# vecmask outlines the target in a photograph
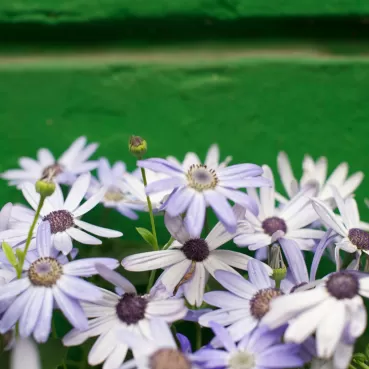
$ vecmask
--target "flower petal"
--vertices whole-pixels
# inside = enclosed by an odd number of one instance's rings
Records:
[[[42,288],[32,288],[32,293],[29,298],[27,303],[24,308],[19,323],[19,333],[21,337],[26,337],[30,336],[34,329],[36,325],[40,315],[41,310],[42,306],[44,300],[45,288],[41,287]],[[40,317],[42,320],[45,317]]]
[[[190,305],[195,305],[198,307],[202,305],[205,286],[207,280],[204,266],[200,263],[196,263],[196,268],[194,273],[191,279],[183,285],[184,290],[184,294],[186,298]]]
[[[151,159],[137,161],[137,166],[140,167],[144,168],[149,169],[155,172],[159,172],[170,175],[171,176],[175,176],[182,175],[183,173],[183,169],[177,164],[171,161],[159,158],[149,158]]]
[[[257,260],[253,259],[251,259],[248,264],[248,276],[251,283],[255,285],[258,289],[264,289],[272,287],[272,285],[271,280],[269,276],[273,273],[273,271],[270,267],[263,263]]]
[[[244,299],[250,300],[257,291],[259,290],[248,281],[238,274],[226,271],[219,270],[215,272],[215,277],[218,282],[226,289],[238,296]]]
[[[39,226],[37,231],[36,240],[36,245],[39,256],[44,257],[49,257],[50,255],[51,243],[52,245],[51,236],[51,230],[49,221],[43,221]]]
[[[54,300],[52,291],[50,288],[46,288],[44,292],[44,297],[41,309],[40,310],[40,316],[42,319],[39,318],[34,331],[34,336],[37,342],[41,343],[46,342],[49,336],[51,329],[51,325],[53,309],[53,304]]]
[[[86,258],[72,261],[63,266],[63,270],[64,274],[67,274],[71,276],[79,276],[84,277],[94,275],[99,273],[96,268],[96,264],[102,264],[109,269],[113,269],[117,268],[119,264],[117,260],[112,258]]]
[[[75,218],[74,222],[77,226],[95,235],[107,238],[115,238],[120,237],[124,234],[121,232],[106,228],[93,225],[89,223],[76,219]]]
[[[164,217],[165,225],[167,229],[174,239],[178,241],[182,244],[183,244],[188,240],[190,239],[190,236],[185,227],[184,222],[182,216],[172,216],[170,215],[166,212]]]
[[[186,228],[191,237],[199,237],[203,228],[204,222],[205,222],[206,204],[204,196],[202,193],[195,193],[189,206],[184,220]]]
[[[90,173],[85,173],[78,177],[76,181],[74,183],[69,192],[64,204],[64,209],[65,209],[71,212],[74,212],[77,208],[86,194],[87,191],[90,184],[91,178],[91,177]]]
[[[73,215],[75,218],[83,215],[92,209],[99,203],[100,203],[103,198],[104,197],[106,192],[106,188],[102,187],[97,193],[92,196],[85,202],[75,210],[73,211]]]
[[[79,242],[83,244],[95,245],[99,245],[103,242],[97,238],[92,236],[85,232],[79,229],[72,227],[66,231],[69,236]]]
[[[195,190],[192,189],[187,187],[181,187],[183,188],[179,188],[176,192],[172,194],[167,202],[167,204],[165,209],[172,217],[177,216],[182,214],[185,213],[185,212],[189,205],[192,201],[194,196],[195,196]]]

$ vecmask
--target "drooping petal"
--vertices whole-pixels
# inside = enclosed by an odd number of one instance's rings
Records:
[[[236,346],[226,329],[217,323],[215,322],[210,322],[210,326],[217,338],[221,340],[225,348],[228,352],[231,352],[236,351]]]
[[[166,211],[164,218],[165,224],[167,229],[174,239],[178,241],[182,244],[183,244],[188,240],[190,239],[190,236],[185,227],[184,222],[182,216],[172,216],[167,212]]]
[[[198,307],[202,305],[204,292],[207,279],[204,266],[200,263],[196,263],[196,268],[194,273],[191,279],[183,285],[184,290],[184,294],[188,302],[192,305],[196,305]]]
[[[178,216],[184,213],[192,201],[194,196],[195,196],[195,190],[192,189],[187,187],[181,187],[183,188],[179,188],[176,192],[171,195],[170,199],[167,203],[165,210],[172,216]]]
[[[54,286],[53,289],[53,295],[55,299],[58,306],[70,323],[76,328],[82,331],[88,329],[88,323],[87,319],[79,302],[63,293],[59,288]]]
[[[131,293],[136,294],[137,292],[135,286],[124,277],[123,276],[107,267],[105,264],[97,263],[96,262],[95,267],[98,273],[106,280],[113,284],[117,287],[121,288],[124,292],[125,293]]]
[[[270,277],[268,276],[273,273],[272,269],[265,264],[257,260],[251,258],[251,259],[248,264],[248,276],[251,283],[255,285],[259,289],[264,289],[269,288],[272,286]],[[268,272],[267,270],[269,270],[269,274]]]
[[[21,337],[28,337],[33,331],[37,323],[38,319],[44,319],[44,317],[39,318],[43,302],[44,300],[45,288],[32,288],[32,293],[29,298],[27,303],[25,306],[19,322],[19,333]]]
[[[81,259],[72,261],[67,264],[63,266],[63,272],[71,276],[89,276],[94,275],[99,273],[96,268],[96,264],[102,264],[109,269],[113,269],[117,268],[119,264],[117,260],[112,258],[87,258],[85,259]]]

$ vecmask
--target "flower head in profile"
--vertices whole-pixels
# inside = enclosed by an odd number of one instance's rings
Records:
[[[0,302],[12,299],[12,303],[8,306],[0,322],[0,333],[7,333],[19,320],[19,333],[21,337],[27,337],[33,335],[37,342],[46,342],[50,333],[53,308],[56,304],[72,325],[78,329],[84,330],[88,328],[88,323],[80,303],[82,301],[95,301],[101,298],[102,294],[97,287],[80,278],[97,274],[95,263],[102,263],[112,269],[117,267],[118,263],[115,259],[107,258],[97,258],[83,259],[69,262],[65,256],[59,255],[58,251],[52,248],[50,222],[43,222],[38,229],[36,240],[37,251],[28,253],[24,266],[24,271],[20,279],[13,280],[7,284],[0,286]]]
[[[273,174],[271,170],[268,166],[263,166],[265,177],[271,181],[273,187],[262,187],[259,195],[254,188],[248,188],[249,195],[253,197],[259,208],[259,215],[255,216],[252,212],[248,211],[245,215],[245,221],[251,225],[251,230],[237,235],[234,240],[237,245],[242,247],[246,246],[251,250],[257,250],[277,242],[281,245],[284,254],[294,275],[299,273],[298,267],[294,259],[298,257],[296,253],[301,250],[311,250],[315,245],[315,239],[319,239],[323,237],[324,231],[309,228],[308,225],[315,221],[318,217],[310,203],[310,197],[316,193],[316,185],[310,184],[303,189],[281,208],[276,207],[276,200]]]
[[[350,253],[356,252],[359,256],[363,252],[369,255],[369,233],[364,231],[369,229],[369,224],[360,221],[360,217],[356,201],[354,198],[350,197],[344,200],[336,188],[332,187],[334,198],[339,210],[341,217],[337,215],[322,201],[316,198],[311,199],[312,203],[315,210],[324,224],[343,238],[340,241],[336,243],[335,254],[336,263],[338,270],[340,267],[340,261],[339,250],[343,250]]]
[[[124,163],[120,161],[111,166],[109,162],[106,158],[100,158],[97,170],[98,179],[92,178],[90,186],[86,197],[91,197],[104,187],[106,191],[101,201],[104,206],[108,208],[113,208],[128,218],[136,220],[138,217],[134,210],[142,210],[143,206],[136,201],[136,197],[131,193],[125,184],[124,177],[128,174],[126,171],[126,167]],[[141,183],[143,196],[144,194],[144,189]]]
[[[303,366],[304,362],[301,353],[301,346],[289,343],[282,343],[280,330],[271,331],[264,327],[257,328],[248,333],[236,344],[224,327],[212,321],[210,325],[215,334],[217,339],[222,342],[223,349],[204,348],[194,354],[194,359],[208,369],[216,369],[220,368],[229,369],[257,369],[294,368]]]
[[[86,302],[82,304],[85,313],[90,320],[88,329],[84,331],[74,329],[64,337],[63,342],[66,346],[79,345],[91,337],[99,336],[89,353],[88,359],[89,365],[97,365],[104,362],[103,369],[117,369],[123,362],[127,354],[128,346],[116,338],[126,335],[134,334],[143,339],[159,333],[151,330],[150,320],[160,318],[169,323],[183,318],[187,312],[183,299],[170,298],[164,299],[155,294],[154,288],[149,295],[138,295],[134,286],[124,277],[102,265],[97,264],[96,268],[102,277],[112,283],[117,287],[119,294],[101,289],[102,299],[94,303]]]
[[[164,250],[148,252],[132,255],[123,259],[122,264],[127,270],[134,271],[142,271],[153,270],[161,268],[165,270],[160,278],[161,283],[171,292],[175,291],[178,286],[182,286],[184,295],[190,304],[199,306],[202,304],[204,291],[209,275],[215,276],[215,270],[226,270],[237,274],[234,268],[246,270],[248,262],[253,258],[241,253],[228,250],[218,250],[219,247],[232,239],[233,235],[227,232],[222,224],[218,223],[204,240],[187,232],[182,217],[171,217],[166,212],[165,219],[166,227],[176,241],[172,244],[168,250]],[[234,213],[236,218],[240,218],[245,212],[245,208],[234,206]],[[263,264],[267,271],[272,272],[271,268]]]
[[[178,334],[177,337],[181,347],[179,350],[168,325],[164,320],[156,318],[151,321],[149,328],[152,333],[150,338],[139,336],[135,332],[131,333],[128,331],[118,337],[118,342],[123,343],[131,349],[135,358],[123,364],[119,369],[131,369],[135,368],[140,369],[201,369],[194,361],[189,342],[185,336]]]
[[[215,271],[216,280],[228,291],[212,291],[205,294],[204,299],[207,304],[220,308],[200,316],[199,323],[208,327],[212,321],[221,325],[227,327],[228,332],[234,341],[238,341],[247,333],[254,329],[269,310],[270,302],[278,296],[290,293],[290,285],[286,283],[286,288],[276,288],[274,280],[271,279],[262,262],[255,260],[250,260],[248,264],[248,270],[249,282],[239,275],[225,271]],[[213,345],[219,345],[219,342],[213,342]],[[302,270],[306,270],[306,266],[302,266]],[[307,274],[305,278],[307,281]]]
[[[344,199],[352,195],[362,181],[364,176],[362,172],[356,172],[348,178],[348,164],[344,162],[334,169],[331,175],[327,178],[328,162],[326,157],[320,157],[315,162],[310,155],[305,155],[302,165],[303,173],[302,177],[299,182],[294,176],[288,156],[285,152],[280,152],[277,159],[278,169],[284,189],[288,196],[288,198],[292,198],[305,186],[311,181],[317,182],[319,185],[319,189],[316,197],[321,200],[324,201],[330,200],[333,196],[331,188],[332,185],[336,187]],[[288,200],[281,195],[277,194],[278,200],[285,204]]]
[[[22,169],[13,169],[5,172],[0,176],[4,179],[8,180],[10,185],[15,185],[19,187],[26,182],[34,183],[41,178],[49,178],[58,183],[71,184],[75,181],[78,176],[84,173],[89,172],[97,167],[98,161],[87,161],[96,150],[99,145],[95,143],[86,145],[87,141],[83,136],[75,140],[69,148],[56,160],[51,152],[47,149],[39,149],[37,155],[37,160],[26,157],[19,158],[19,164]]]
[[[112,238],[123,236],[121,232],[93,225],[79,219],[98,204],[105,195],[106,187],[100,190],[81,205],[80,203],[85,196],[90,183],[90,174],[88,173],[79,177],[72,186],[65,201],[60,187],[57,183],[56,189],[52,196],[46,198],[40,214],[38,225],[43,221],[49,221],[51,227],[52,241],[56,249],[67,255],[73,248],[72,239],[84,244],[98,245],[102,243],[101,240],[89,234],[90,233],[103,237]],[[40,200],[40,196],[36,191],[34,185],[27,183],[22,186],[23,195],[34,210],[31,210],[22,206],[14,206],[11,215],[16,222],[11,229],[0,232],[0,239],[5,241],[14,246],[25,241],[27,237],[30,226],[32,224],[38,204]],[[34,239],[31,243],[31,250],[35,247]],[[37,225],[34,230],[37,231]]]
[[[364,277],[356,272],[341,271],[326,276],[314,289],[303,291],[298,291],[292,294],[279,297],[272,301],[269,312],[262,318],[262,323],[273,329],[289,322],[284,338],[287,342],[301,343],[315,332],[317,352],[318,357],[326,359],[330,358],[346,335],[355,339],[363,333],[366,327],[367,319],[366,309],[361,296],[369,297],[369,277]]]
[[[260,176],[264,173],[260,166],[253,164],[244,164],[234,165],[226,168],[217,166],[217,168],[205,165],[191,157],[191,164],[188,168],[186,164],[180,165],[172,161],[156,158],[138,161],[138,166],[157,172],[168,174],[168,178],[149,184],[146,188],[146,193],[150,194],[166,190],[173,190],[165,204],[165,211],[173,217],[186,213],[185,220],[186,227],[191,234],[199,236],[204,224],[206,207],[210,206],[229,232],[234,233],[237,227],[237,222],[228,199],[250,210],[257,214],[257,206],[255,201],[238,188],[251,187],[270,186],[270,181]]]

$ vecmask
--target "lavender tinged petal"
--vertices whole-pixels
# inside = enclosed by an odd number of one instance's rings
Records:
[[[30,285],[30,281],[25,278],[24,278],[16,280],[12,282],[2,286],[0,286],[0,301],[8,300],[9,299],[15,297],[20,294],[27,289]]]
[[[268,255],[268,251],[267,247],[263,247],[256,250],[255,254],[255,258],[262,261],[267,259]]]
[[[32,294],[32,290],[33,289],[29,288],[14,301],[5,313],[2,318],[0,322],[0,333],[5,333],[9,331],[16,323],[19,319],[22,314],[27,303]]]
[[[44,300],[44,296],[45,290],[44,288],[39,289],[37,288],[32,288],[32,293],[26,305],[20,318],[19,325],[19,333],[21,337],[27,337],[31,334],[35,327],[39,318],[42,305]],[[40,317],[40,319],[44,319],[44,317]]]
[[[212,190],[208,190],[204,192],[204,195],[207,203],[211,206],[217,217],[224,225],[226,227],[227,231],[231,233],[235,233],[237,228],[237,219],[230,205],[222,194],[216,191]]]
[[[175,163],[174,162],[170,162],[167,160],[159,158],[152,158],[150,159],[137,161],[137,166],[141,167],[142,168],[149,169],[155,172],[160,172],[166,174],[170,176],[177,176],[182,175],[183,171],[181,167]]]
[[[225,187],[233,189],[244,188],[265,187],[270,187],[272,184],[270,180],[266,178],[262,177],[256,177],[254,178],[235,179],[229,178],[221,179],[219,183],[222,187]]]
[[[279,238],[279,242],[283,250],[285,256],[288,262],[289,267],[295,280],[298,285],[303,282],[307,282],[309,280],[308,273],[306,265],[302,251],[299,249],[298,245],[295,241],[284,238]]]
[[[36,238],[36,242],[37,250],[39,254],[40,257],[49,257],[50,255],[51,243],[52,243],[51,238],[51,230],[49,221],[45,221],[41,223],[41,224],[38,228]]]
[[[294,344],[283,344],[279,345],[276,345],[264,351],[263,354],[257,357],[256,366],[263,366],[271,368],[294,368],[303,366],[303,360],[299,356],[299,346]]]
[[[184,353],[192,353],[192,350],[191,345],[189,339],[185,336],[181,334],[177,333],[177,335],[176,336],[179,342],[181,350]]]
[[[250,210],[253,214],[257,215],[259,211],[258,206],[258,205],[254,199],[245,193],[242,192],[237,190],[229,189],[223,187],[219,187],[217,190],[218,193],[220,193],[232,201],[236,204],[238,204]]]
[[[91,302],[95,302],[103,297],[101,291],[97,287],[90,283],[82,279],[78,278],[72,276],[64,275],[56,283],[59,288],[67,295],[75,299],[85,301]]]
[[[180,188],[174,193],[170,197],[167,202],[165,211],[166,210],[171,216],[177,216],[184,213],[193,199],[195,195],[196,191],[187,187],[182,187],[184,188]]]
[[[179,187],[183,186],[185,183],[185,178],[183,177],[171,177],[173,178],[168,178],[156,181],[149,183],[146,187],[146,193],[150,195],[150,194],[159,192],[163,191],[172,190]]]
[[[253,295],[257,292],[257,288],[252,285],[249,281],[247,281],[241,276],[228,271],[219,270],[215,272],[215,276],[218,282],[225,288],[239,297],[247,299],[251,299]]]
[[[4,205],[0,212],[0,231],[3,231],[7,229],[8,227],[8,223],[11,215],[12,207],[12,203],[6,203],[8,204]]]
[[[233,177],[237,176],[238,177],[250,177],[250,176],[254,177],[259,176],[263,174],[263,169],[259,166],[255,164],[237,164],[224,168],[220,168],[218,169],[218,173],[220,178]]]
[[[44,298],[42,307],[40,311],[40,316],[43,319],[38,319],[34,332],[34,336],[36,341],[41,343],[46,342],[49,336],[51,329],[51,325],[54,299],[53,298],[52,290],[48,288],[49,289],[45,289]]]
[[[311,267],[310,274],[310,281],[314,281],[316,278],[316,274],[321,258],[323,255],[326,248],[333,240],[335,236],[335,235],[331,236],[332,232],[332,229],[328,229],[328,230],[320,241],[316,249]]]
[[[120,263],[116,259],[110,258],[88,258],[72,261],[67,264],[63,266],[63,273],[73,276],[89,276],[93,275],[98,274],[95,265],[99,263],[103,264],[110,269],[114,269],[118,267]]]
[[[58,306],[70,323],[76,328],[82,331],[88,329],[88,321],[79,302],[76,300],[69,297],[62,292],[58,287],[53,287],[53,293],[54,297]]]
[[[227,351],[231,352],[236,350],[236,346],[226,329],[217,323],[215,322],[210,322],[209,324],[214,333],[217,337],[222,342],[224,346]]]
[[[128,218],[133,220],[137,220],[138,219],[138,215],[129,207],[125,205],[121,204],[116,206],[116,210],[124,216]]]
[[[137,292],[135,286],[125,278],[123,276],[112,270],[103,264],[99,263],[94,265],[98,273],[106,280],[113,284],[117,287],[121,288],[124,292],[125,293],[131,293],[136,294]]]
[[[256,286],[260,289],[270,288],[271,286],[271,279],[270,279],[266,268],[266,264],[254,259],[250,259],[248,263],[248,274],[250,282]]]
[[[173,238],[183,244],[190,238],[190,236],[185,227],[184,222],[182,216],[172,216],[167,212],[166,211],[164,218],[165,224],[167,229]]]
[[[199,237],[201,233],[205,221],[206,203],[203,194],[196,193],[191,202],[188,208],[187,213],[185,219],[185,225],[187,230],[192,237]]]

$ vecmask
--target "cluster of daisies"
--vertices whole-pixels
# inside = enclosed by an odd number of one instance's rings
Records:
[[[230,165],[231,157],[221,161],[217,145],[211,146],[203,163],[195,153],[187,153],[182,163],[176,158],[147,158],[145,141],[138,137],[131,138],[129,149],[137,158],[137,169],[130,173],[123,162],[110,163],[106,158],[90,160],[99,145],[87,144],[86,137],[79,137],[57,160],[48,149],[39,149],[36,159],[22,157],[19,161],[20,169],[6,171],[0,175],[21,191],[28,205],[6,203],[0,211],[0,333],[11,353],[11,369],[43,369],[37,346],[48,341],[53,329],[53,310],[59,309],[73,328],[61,340],[66,347],[77,346],[92,338],[94,342],[86,359],[91,366],[102,365],[103,369],[274,369],[310,367],[314,368],[345,369],[349,367],[356,342],[366,329],[367,315],[363,298],[369,297],[369,224],[361,221],[354,193],[364,177],[361,171],[348,176],[348,165],[342,162],[328,177],[328,163],[324,156],[315,161],[309,156],[304,157],[302,179],[296,179],[286,153],[279,153],[277,160],[278,173],[284,188],[282,193],[277,192],[273,173],[269,166],[246,163]],[[122,232],[85,222],[80,218],[100,204],[136,221],[142,212],[149,212],[152,229],[140,232],[154,250],[131,255],[121,260],[108,257],[102,245],[100,258],[79,258],[78,244],[97,245],[102,243],[101,238],[119,238]],[[132,283],[120,274],[119,268],[135,272],[151,272],[146,293],[140,293]],[[322,256],[332,261],[332,272],[320,279],[316,278]],[[168,233],[164,245],[156,239],[155,223],[164,222]],[[177,330],[179,321],[186,322],[186,332],[193,328],[197,340],[191,341]],[[96,274],[112,285],[110,290],[102,288],[87,279]],[[207,215],[212,211],[219,221],[209,232]],[[210,342],[202,336],[203,332],[211,335]],[[306,259],[312,261],[308,271]]]

